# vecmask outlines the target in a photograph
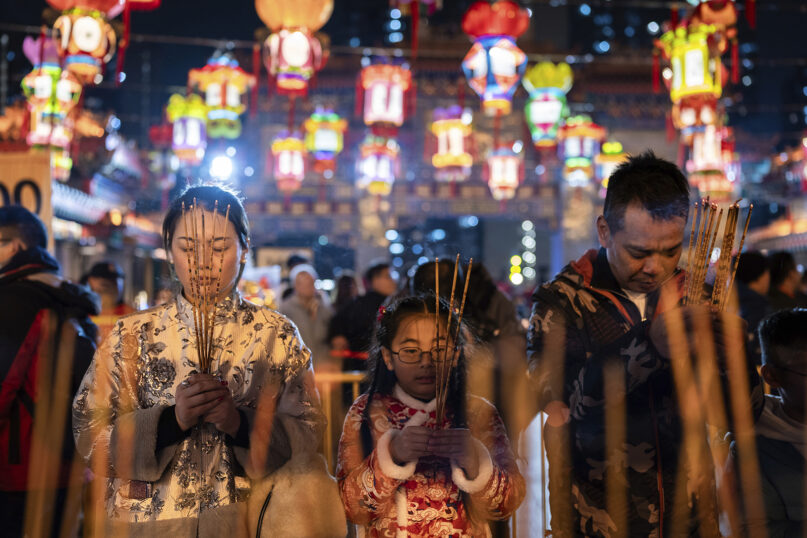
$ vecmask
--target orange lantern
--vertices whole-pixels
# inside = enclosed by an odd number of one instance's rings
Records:
[[[282,94],[307,94],[309,81],[316,71],[322,68],[327,59],[327,42],[323,44],[324,36],[318,37],[314,35],[329,19],[333,10],[333,0],[254,0],[257,14],[272,32],[264,44],[264,61],[268,71],[275,77],[278,92]]]

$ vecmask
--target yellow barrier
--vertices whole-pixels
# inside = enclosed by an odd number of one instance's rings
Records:
[[[315,378],[322,402],[322,409],[327,421],[323,449],[329,468],[333,474],[335,470],[335,448],[338,442],[347,409],[342,409],[342,387],[349,384],[352,388],[352,396],[354,401],[360,395],[360,383],[364,380],[366,373],[361,371],[333,372],[320,372],[315,372]],[[339,406],[339,413],[334,413],[335,405]],[[337,386],[335,391],[333,385]]]

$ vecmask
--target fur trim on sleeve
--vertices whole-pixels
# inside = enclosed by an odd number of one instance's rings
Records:
[[[489,452],[483,443],[477,439],[474,439],[474,444],[479,462],[479,468],[477,476],[473,480],[469,480],[466,476],[462,468],[457,465],[455,461],[451,461],[452,473],[452,479],[457,486],[462,490],[470,494],[480,493],[488,483],[493,473],[493,464]]]
[[[401,430],[388,430],[379,438],[376,450],[377,458],[380,470],[386,475],[391,478],[399,480],[407,480],[414,474],[417,462],[410,462],[402,466],[396,464],[391,455],[389,448],[390,443],[394,435],[398,435]]]

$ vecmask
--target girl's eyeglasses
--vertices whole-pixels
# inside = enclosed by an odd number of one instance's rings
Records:
[[[397,352],[391,350],[390,354],[397,357],[402,363],[411,364],[419,363],[425,358],[427,357],[436,363],[444,361],[446,354],[446,347],[436,347],[424,352],[420,348],[414,347],[400,348]]]

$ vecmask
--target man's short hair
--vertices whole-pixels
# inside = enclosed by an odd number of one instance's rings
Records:
[[[365,281],[368,285],[378,276],[386,269],[389,269],[390,264],[386,262],[379,262],[370,266],[365,272],[364,277]]]
[[[789,368],[807,366],[807,325],[807,308],[794,308],[778,311],[764,319],[760,324],[758,332],[762,353],[762,363]]]
[[[768,259],[768,263],[771,274],[771,288],[774,289],[784,282],[791,272],[797,268],[796,262],[792,254],[786,251],[778,251],[769,255]]]
[[[737,263],[736,276],[737,281],[747,285],[752,283],[759,279],[768,269],[768,262],[766,257],[758,251],[748,251],[741,254]]]
[[[47,231],[42,221],[33,213],[21,206],[17,205],[6,206],[0,207],[0,235],[3,239],[12,238],[17,238],[24,244],[26,248],[32,248],[36,247],[47,248]]]
[[[612,232],[622,230],[626,208],[633,203],[637,203],[644,209],[651,213],[654,219],[667,220],[677,217],[687,219],[689,207],[689,185],[687,179],[676,165],[658,157],[651,151],[647,151],[637,156],[631,156],[614,171],[609,180],[602,214]]]

